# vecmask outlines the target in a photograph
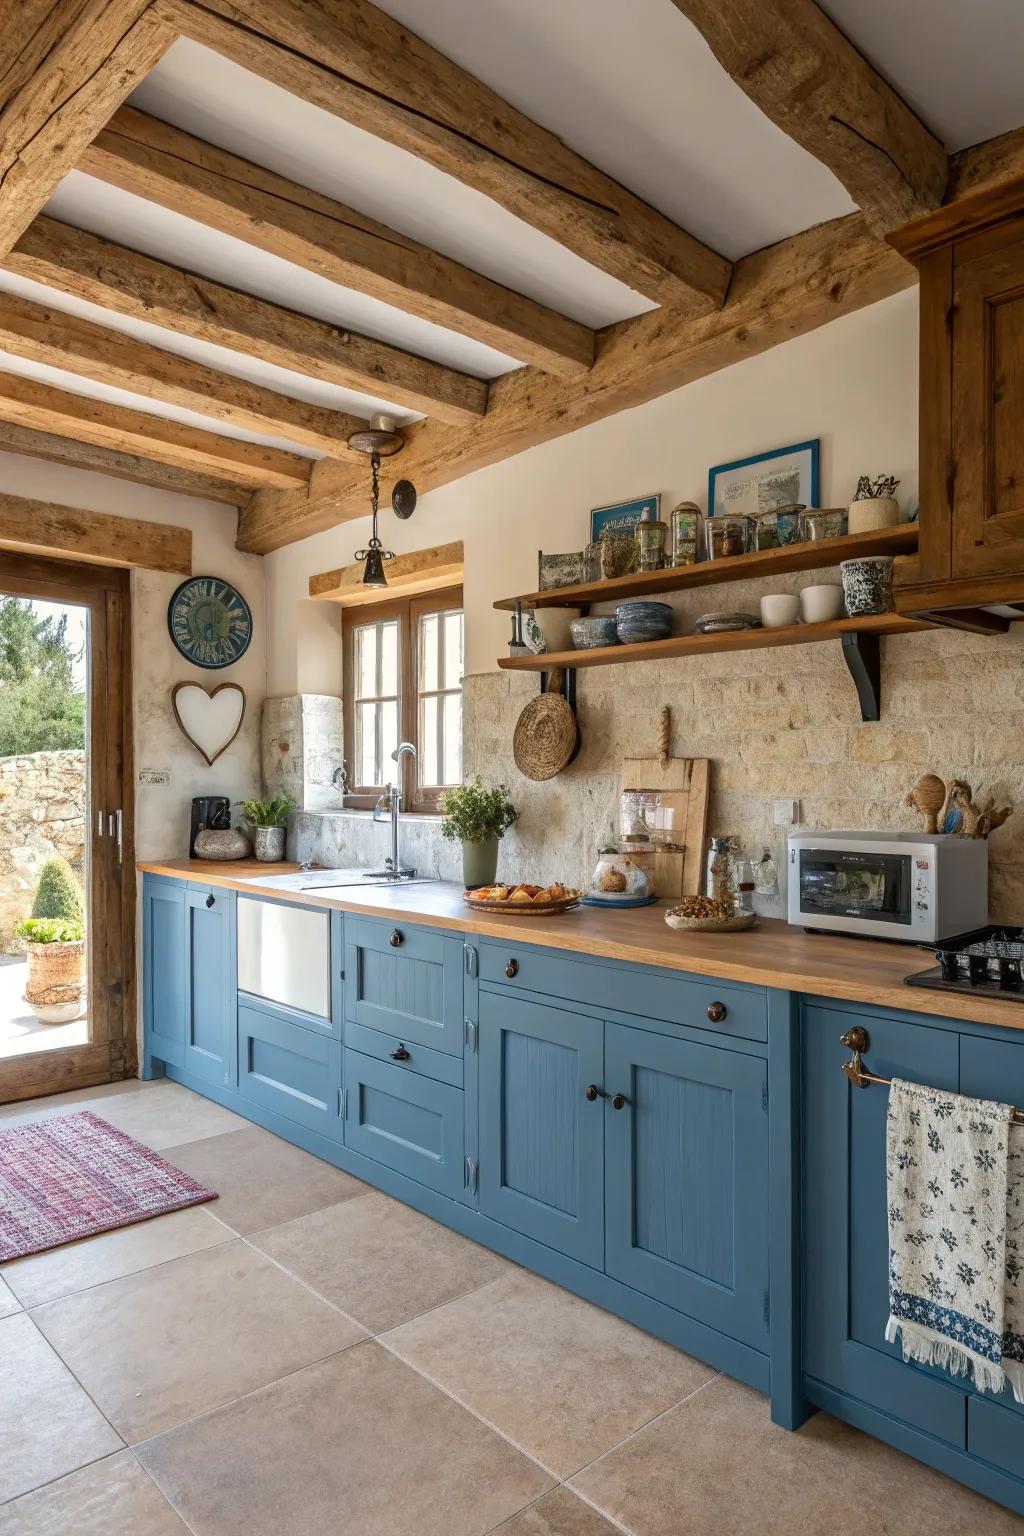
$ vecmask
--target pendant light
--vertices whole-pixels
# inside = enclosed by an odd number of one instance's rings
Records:
[[[369,427],[352,434],[348,440],[349,447],[370,457],[371,469],[371,509],[372,519],[371,536],[367,548],[355,552],[354,560],[364,562],[363,584],[371,588],[387,588],[384,564],[394,558],[394,552],[385,550],[378,534],[379,487],[381,458],[393,456],[403,448],[404,440],[392,416],[376,412],[370,419]],[[399,480],[392,491],[393,510],[402,521],[411,516],[416,504],[416,492],[410,480]]]

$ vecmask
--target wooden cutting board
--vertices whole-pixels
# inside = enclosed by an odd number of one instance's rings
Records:
[[[658,847],[655,854],[655,888],[657,896],[673,899],[683,895],[697,895],[703,888],[703,868],[709,805],[709,759],[674,757],[668,754],[671,721],[669,707],[661,710],[658,756],[623,759],[619,791],[645,790],[658,793],[662,806],[674,810],[672,844]]]

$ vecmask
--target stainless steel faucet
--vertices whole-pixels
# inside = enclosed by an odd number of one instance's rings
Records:
[[[416,873],[415,868],[402,866],[400,859],[400,834],[399,829],[402,794],[400,786],[387,784],[373,811],[373,820],[379,822],[391,819],[392,854],[385,861],[389,877],[396,880],[412,878]],[[391,755],[400,770],[402,757],[406,755],[416,756],[415,745],[403,741]]]

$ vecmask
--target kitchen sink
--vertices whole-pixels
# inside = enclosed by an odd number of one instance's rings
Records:
[[[255,876],[244,877],[244,881],[284,892],[332,894],[343,889],[371,885],[376,886],[421,883],[431,883],[433,878],[416,875],[393,877],[388,870],[357,868],[342,868],[298,871],[287,875]]]

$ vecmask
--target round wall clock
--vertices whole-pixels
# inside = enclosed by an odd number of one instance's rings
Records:
[[[228,582],[209,576],[191,577],[181,584],[171,598],[168,609],[168,628],[175,646],[186,659],[198,666],[211,669],[229,666],[244,654],[252,639],[252,616],[248,604],[238,591]]]

